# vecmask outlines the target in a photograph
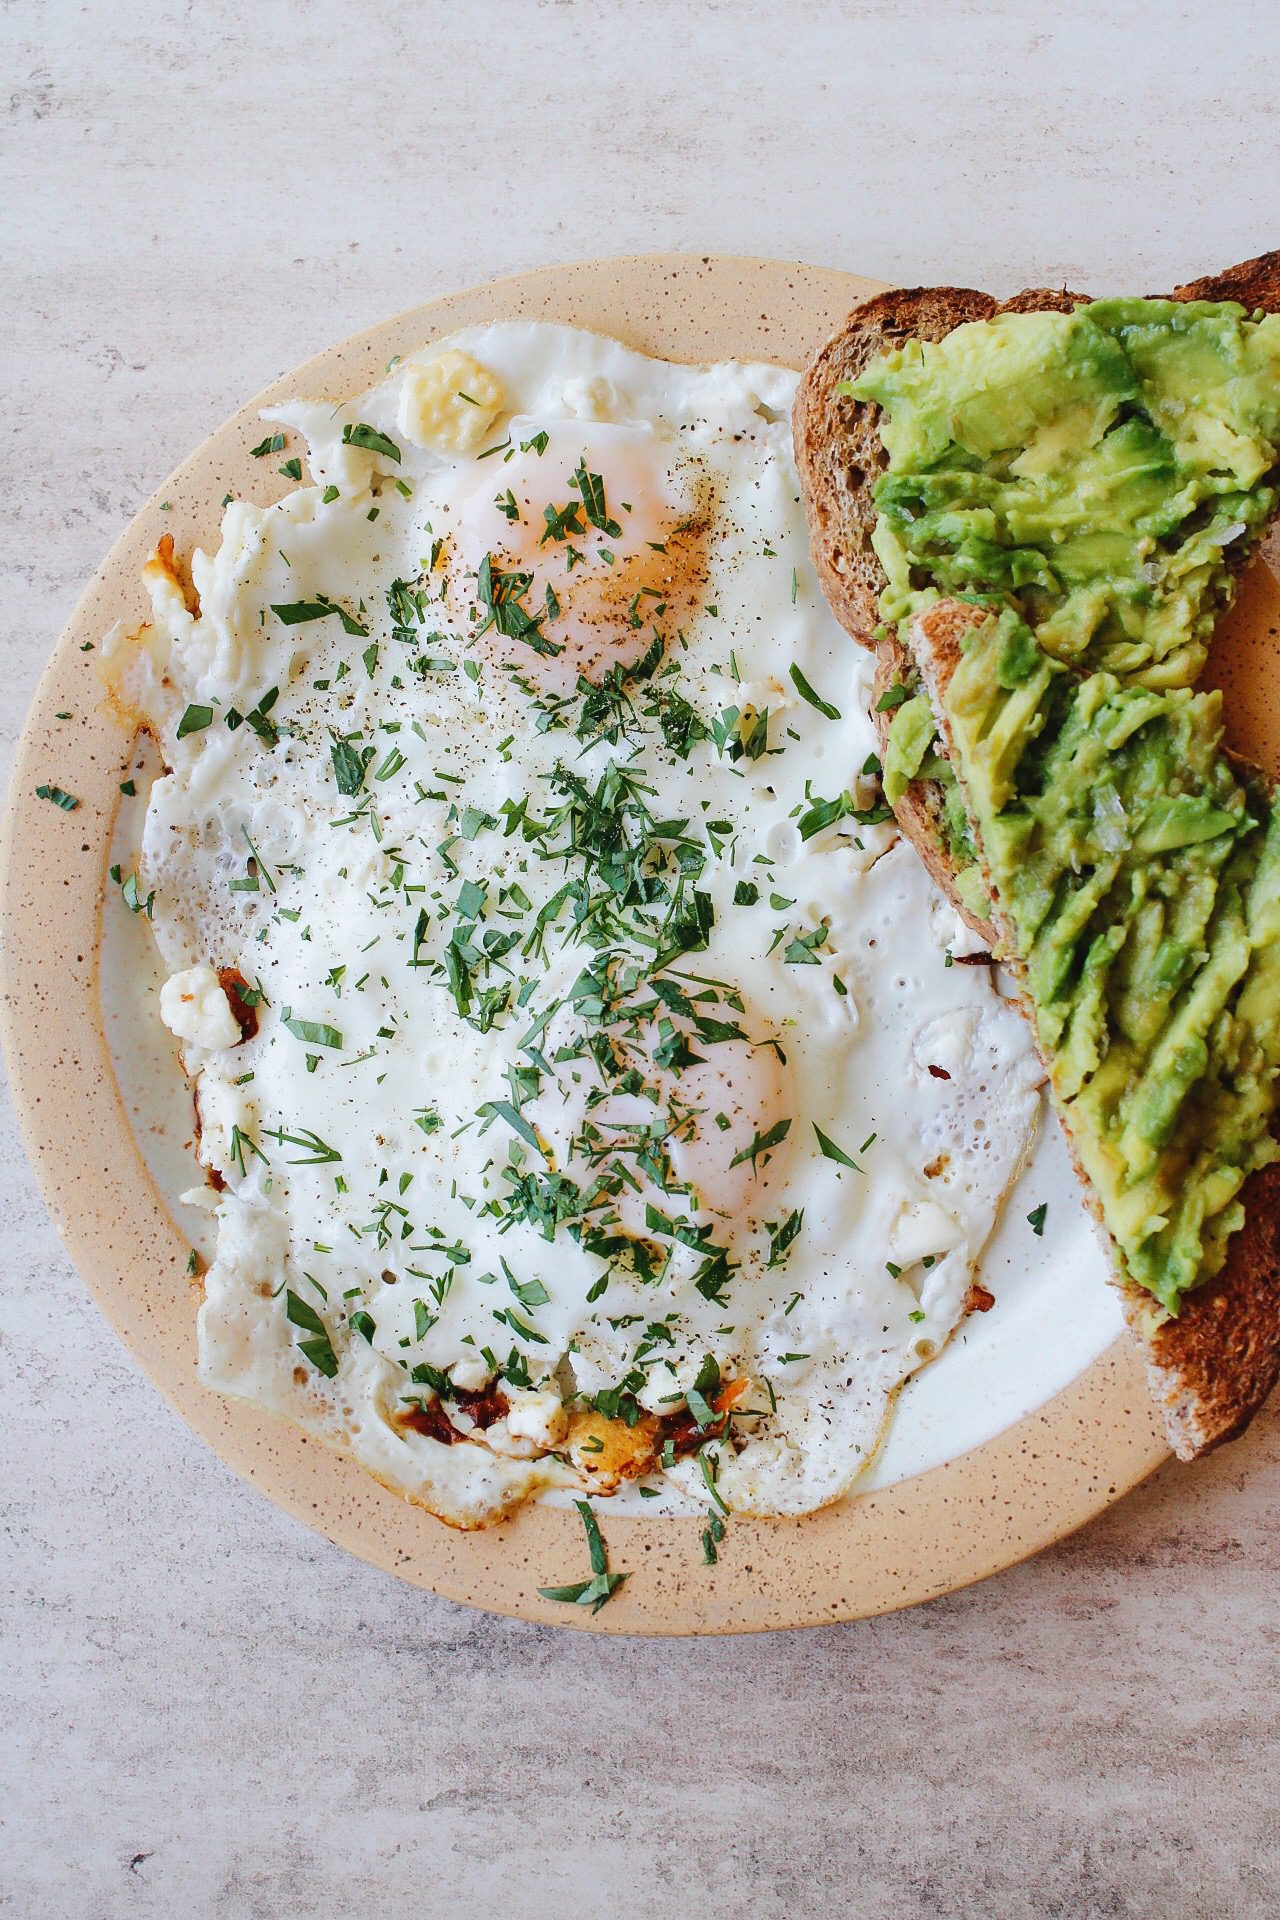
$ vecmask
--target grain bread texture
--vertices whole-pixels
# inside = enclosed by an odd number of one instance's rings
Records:
[[[871,488],[888,463],[879,432],[879,406],[838,393],[840,384],[856,379],[876,357],[912,338],[935,343],[958,326],[1012,312],[1069,311],[1088,298],[1065,290],[1029,289],[1004,302],[972,289],[942,287],[891,290],[857,306],[814,358],[799,385],[793,409],[793,434],[814,566],[825,595],[846,630],[864,646],[877,648],[877,693],[901,678],[908,660],[895,637],[877,640],[878,600],[886,580],[871,543],[877,517]],[[941,829],[942,797],[936,783],[917,779],[894,807],[900,823],[960,917],[980,936],[987,925],[966,907],[954,888],[954,865]],[[1232,300],[1256,311],[1280,312],[1280,250],[1175,288],[1172,297],[1181,300]],[[883,758],[893,714],[875,714]]]
[[[1105,1227],[1096,1193],[1081,1167],[1069,1129],[1063,1127],[1086,1200],[1102,1234],[1129,1326],[1144,1348],[1149,1385],[1175,1454],[1188,1461],[1242,1432],[1280,1378],[1280,1162],[1251,1175],[1241,1189],[1245,1225],[1230,1239],[1225,1264],[1218,1274],[1184,1298],[1178,1317],[1160,1321],[1149,1294],[1121,1277],[1114,1245]],[[960,659],[963,632],[985,616],[979,608],[945,600],[930,607],[911,624],[912,651],[933,706],[942,741],[950,756],[952,746],[943,696]],[[997,949],[1020,989],[1024,982],[1011,932],[996,898],[976,822],[969,820],[992,906]]]

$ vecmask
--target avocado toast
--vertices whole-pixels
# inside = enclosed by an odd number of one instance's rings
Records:
[[[859,639],[879,644],[886,794],[936,877],[1014,971],[1047,1064],[1053,1096],[1094,1211],[1109,1236],[1114,1270],[1176,1452],[1190,1458],[1243,1427],[1280,1372],[1280,1177],[1272,1134],[1280,1059],[1280,840],[1268,787],[1221,750],[1219,696],[1191,692],[1236,578],[1273,513],[1280,420],[1280,321],[1259,322],[1259,311],[1280,304],[1280,260],[1272,255],[1162,301],[1089,303],[1036,293],[1001,308],[981,294],[889,294],[857,311],[810,370],[796,403],[796,435],[818,570],[840,617]]]
[[[858,306],[812,361],[798,389],[793,416],[796,455],[810,528],[812,556],[824,594],[852,637],[878,652],[877,710],[886,774],[886,794],[933,876],[976,932],[984,932],[988,906],[976,873],[961,806],[941,757],[927,751],[934,732],[920,706],[901,711],[919,691],[897,608],[886,621],[880,596],[895,593],[877,547],[877,486],[891,464],[881,433],[882,409],[878,398],[854,395],[873,363],[911,343],[935,344],[970,326],[1010,315],[1068,315],[1090,304],[1085,295],[1035,288],[1002,303],[970,288],[892,290]],[[1186,685],[1193,681],[1216,616],[1225,608],[1275,506],[1274,491],[1253,524],[1244,526],[1223,546],[1215,580],[1202,582],[1197,610],[1201,631],[1168,650]],[[1175,289],[1176,302],[1237,302],[1251,312],[1280,313],[1280,257],[1280,250]],[[913,751],[920,756],[908,776]]]

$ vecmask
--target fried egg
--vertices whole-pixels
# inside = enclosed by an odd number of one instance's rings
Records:
[[[202,1380],[296,1421],[453,1525],[484,1526],[532,1495],[588,1490],[754,1514],[803,1514],[849,1491],[874,1454],[899,1385],[942,1350],[958,1322],[1001,1201],[1034,1138],[1041,1080],[1024,1025],[982,967],[951,963],[962,932],[884,807],[871,720],[871,660],[841,632],[813,582],[787,421],[796,375],[769,365],[677,366],[572,328],[521,321],[473,328],[422,349],[353,401],[291,403],[267,416],[263,469],[305,479],[269,505],[228,501],[217,549],[181,568],[166,541],[147,569],[152,621],[103,645],[112,696],[157,736],[166,768],[149,797],[139,880],[167,974],[159,1006],[194,1083],[218,1233],[198,1321]]]

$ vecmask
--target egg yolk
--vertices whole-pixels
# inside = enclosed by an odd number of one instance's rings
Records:
[[[774,1047],[733,1040],[710,1049],[701,1061],[686,1068],[673,1091],[673,1106],[684,1110],[685,1117],[672,1133],[668,1152],[677,1178],[691,1189],[705,1211],[727,1222],[747,1217],[771,1180],[775,1158],[783,1149],[775,1134],[786,1113],[783,1068]],[[774,1146],[762,1144],[774,1133]]]
[[[699,1220],[720,1240],[753,1220],[785,1148],[787,1103],[786,1071],[775,1046],[743,1037],[706,1043],[687,1019],[664,1017],[613,1030],[615,1063],[607,1073],[585,1052],[522,1110],[537,1130],[551,1164],[585,1186],[594,1180],[607,1197],[602,1208],[623,1232],[642,1239],[651,1233],[650,1207],[673,1219]]]
[[[458,627],[481,628],[479,645],[546,694],[569,696],[582,678],[598,686],[612,671],[633,669],[701,606],[707,579],[707,504],[696,486],[682,489],[695,498],[680,501],[669,461],[651,436],[633,427],[592,425],[576,428],[561,426],[504,464],[473,462],[449,503],[451,540],[447,599]]]

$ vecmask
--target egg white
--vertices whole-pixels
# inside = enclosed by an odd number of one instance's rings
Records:
[[[403,365],[356,401],[296,403],[271,418],[305,435],[311,480],[269,507],[230,502],[216,554],[193,556],[191,596],[167,562],[151,565],[152,627],[105,648],[116,691],[157,733],[168,769],[150,795],[141,871],[169,980],[162,1008],[198,1086],[202,1158],[223,1185],[199,1328],[200,1376],[348,1449],[376,1476],[458,1525],[484,1525],[542,1487],[611,1485],[572,1425],[587,1403],[628,1383],[632,1422],[681,1418],[700,1378],[743,1383],[729,1425],[646,1476],[674,1500],[758,1513],[802,1513],[845,1493],[874,1454],[895,1389],[951,1335],[999,1206],[1035,1132],[1040,1077],[1023,1023],[994,993],[988,968],[949,963],[958,928],[914,854],[877,813],[869,660],[838,628],[811,576],[787,419],[796,376],[775,366],[680,367],[563,326],[501,322],[434,343],[471,355],[504,396],[485,446],[463,454],[406,437]],[[645,1066],[643,1093],[618,1088],[590,1054],[596,1022],[582,976],[602,959],[569,899],[527,950],[536,916],[570,880],[598,895],[601,858],[554,859],[525,826],[612,777],[630,778],[631,807],[669,826],[706,938],[657,971],[675,998],[613,1032]],[[588,1128],[625,1140],[653,1115],[680,1119],[667,1192],[636,1161],[609,1206],[616,1237],[659,1244],[659,1276],[512,1202],[556,1174],[589,1185]],[[477,574],[485,555],[533,576],[521,600],[554,652],[488,625]],[[582,683],[639,663],[658,630],[660,660],[621,689],[619,737],[582,738]],[[546,538],[545,510],[573,507],[578,466],[601,479],[611,526]],[[258,1031],[242,1040],[217,979],[243,980]],[[708,736],[672,747],[657,716],[688,709]],[[471,1001],[460,1000],[450,940],[470,925]],[[450,1423],[452,1445],[404,1422],[414,1401]],[[496,1384],[505,1409],[481,1427],[472,1395]],[[289,623],[273,610],[328,602],[343,612]],[[716,1025],[709,1043],[678,1010],[679,997]],[[688,1043],[669,1070],[651,1064],[673,1033]],[[725,1254],[724,1283],[707,1285],[708,1246]],[[621,942],[619,963],[653,961],[653,949]],[[486,967],[483,941],[520,938]],[[654,999],[643,966],[632,1000]]]

